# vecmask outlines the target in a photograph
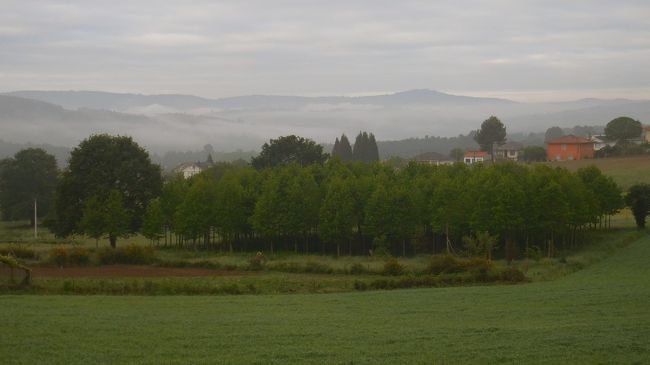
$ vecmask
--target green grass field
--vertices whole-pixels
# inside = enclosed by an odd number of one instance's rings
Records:
[[[650,156],[631,156],[633,157],[594,159],[590,159],[575,161],[546,162],[547,165],[554,166],[565,167],[571,171],[575,171],[579,168],[594,165],[600,169],[605,174],[613,177],[616,182],[625,190],[635,183],[650,183]]]
[[[650,362],[650,264],[650,236],[645,235],[609,257],[580,271],[555,280],[520,285],[486,286],[328,294],[217,296],[172,296],[150,297],[126,296],[0,296],[3,309],[0,313],[0,357],[5,364],[22,363],[70,364],[75,363],[225,363],[229,364],[250,363],[266,364],[309,363],[357,364],[398,363],[421,364],[495,363],[644,364]]]

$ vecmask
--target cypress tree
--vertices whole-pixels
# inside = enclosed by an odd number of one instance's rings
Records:
[[[374,134],[370,133],[369,137],[368,148],[369,162],[372,162],[379,161],[379,153],[377,143]]]
[[[340,148],[340,143],[338,138],[336,138],[334,145],[331,152],[331,156],[334,157],[338,157],[342,159]]]
[[[346,135],[342,134],[339,145],[339,150],[340,156],[343,161],[349,161],[353,159],[353,155],[352,148],[348,139]]]
[[[360,131],[355,140],[355,143],[353,147],[353,160],[356,161],[364,161],[363,157],[364,155],[363,151],[364,149],[364,144],[363,135]]]

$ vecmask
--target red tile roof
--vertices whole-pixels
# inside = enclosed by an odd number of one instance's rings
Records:
[[[568,135],[566,136],[561,137],[547,141],[546,140],[546,144],[590,144],[594,143],[593,141],[587,138],[575,136],[573,135]]]
[[[484,158],[488,156],[488,153],[485,151],[466,151],[464,155],[464,157],[484,157]]]

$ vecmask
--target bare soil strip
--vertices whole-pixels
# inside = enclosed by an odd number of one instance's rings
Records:
[[[67,268],[45,267],[36,267],[32,268],[32,273],[35,278],[42,277],[144,277],[198,277],[221,276],[238,276],[251,275],[251,272],[219,270],[196,268],[173,268],[130,265],[105,265],[107,266],[89,267],[71,267]]]

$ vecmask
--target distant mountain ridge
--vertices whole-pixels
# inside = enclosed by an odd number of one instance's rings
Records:
[[[419,89],[380,95],[351,97],[345,96],[329,96],[315,97],[280,95],[255,95],[228,97],[215,99],[204,98],[192,95],[170,94],[149,95],[95,91],[34,91],[30,90],[9,92],[3,94],[42,101],[62,106],[67,109],[77,109],[86,108],[119,111],[126,111],[136,108],[142,108],[154,105],[171,108],[181,112],[196,109],[289,109],[303,107],[314,104],[343,104],[389,106],[408,105],[430,105],[451,104],[455,105],[470,104],[510,104],[515,102],[506,99],[475,97],[454,95],[427,89]]]

